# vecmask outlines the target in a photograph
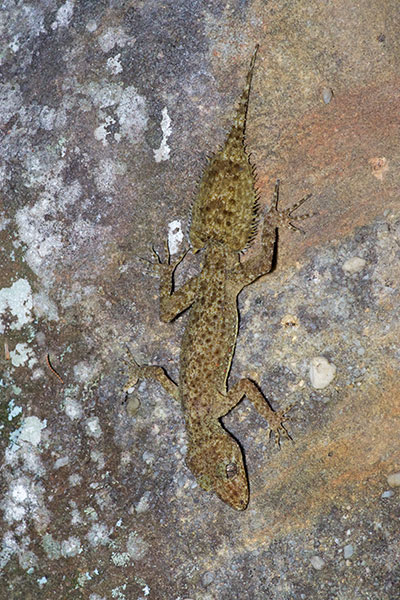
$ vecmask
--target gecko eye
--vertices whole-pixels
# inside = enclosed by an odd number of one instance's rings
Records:
[[[236,464],[234,463],[229,463],[226,467],[226,475],[227,479],[231,479],[235,477],[238,473],[238,469]]]

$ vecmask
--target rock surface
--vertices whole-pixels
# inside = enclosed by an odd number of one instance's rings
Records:
[[[0,324],[4,350],[0,383],[2,474],[0,563],[3,599],[55,598],[189,600],[394,599],[400,585],[398,529],[400,491],[397,482],[389,492],[388,482],[399,470],[400,365],[399,328],[400,235],[399,174],[399,90],[400,34],[397,0],[325,3],[318,1],[225,2],[173,1],[100,2],[43,0],[29,3],[6,0],[1,7],[0,153],[1,209]],[[275,409],[294,403],[288,428],[295,443],[284,441],[280,453],[267,438],[266,425],[246,400],[224,419],[225,426],[241,441],[246,455],[251,491],[249,509],[239,514],[199,488],[185,464],[185,429],[180,408],[156,385],[144,381],[128,400],[123,393],[126,344],[139,361],[162,364],[175,379],[185,315],[170,325],[158,320],[158,281],[149,264],[152,244],[159,250],[167,234],[173,250],[180,251],[187,232],[192,198],[207,155],[225,138],[255,44],[260,44],[248,117],[247,143],[257,170],[262,204],[268,204],[276,177],[281,178],[281,206],[288,206],[310,191],[314,195],[305,209],[319,214],[303,223],[304,234],[281,232],[276,270],[245,290],[239,298],[241,323],[230,383],[246,375],[256,380]],[[308,373],[314,356],[336,366],[336,376],[323,390],[312,387]],[[178,285],[197,270],[197,263],[189,254],[178,271]]]

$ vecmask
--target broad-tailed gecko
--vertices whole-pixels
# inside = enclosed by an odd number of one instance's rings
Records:
[[[124,389],[132,387],[139,379],[148,378],[157,380],[170,394],[180,402],[184,411],[188,441],[186,463],[203,489],[214,492],[225,502],[237,510],[245,509],[249,500],[249,487],[242,451],[238,443],[222,425],[221,419],[246,396],[265,419],[278,440],[282,433],[287,434],[283,424],[286,419],[285,411],[273,411],[257,385],[248,378],[239,380],[227,391],[227,380],[235,348],[238,329],[237,296],[243,288],[271,271],[273,260],[277,228],[281,226],[293,226],[291,222],[308,216],[293,217],[292,212],[308,199],[308,195],[288,209],[278,210],[279,181],[276,185],[272,205],[264,216],[260,250],[246,262],[240,262],[240,253],[247,249],[257,231],[258,202],[254,171],[245,148],[244,139],[250,88],[257,50],[256,46],[233,125],[222,148],[213,155],[205,169],[193,208],[190,230],[190,239],[193,253],[203,251],[203,261],[200,274],[190,279],[178,291],[173,291],[173,273],[185,254],[171,264],[167,245],[165,262],[158,258],[160,273],[160,319],[167,323],[190,307],[190,314],[181,345],[179,383],[175,384],[161,366],[140,366],[133,360],[131,364],[130,380]]]

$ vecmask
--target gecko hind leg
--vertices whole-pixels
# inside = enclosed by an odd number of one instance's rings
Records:
[[[150,379],[158,381],[161,385],[175,400],[179,401],[179,388],[169,377],[166,372],[162,367],[155,365],[146,365],[142,366],[138,364],[128,349],[130,360],[123,360],[128,366],[128,381],[124,387],[124,391],[127,391],[136,385],[140,379]]]
[[[274,432],[276,445],[280,445],[281,434],[291,440],[292,439],[283,424],[288,419],[287,414],[294,404],[289,405],[285,410],[275,411],[271,408],[267,400],[254,382],[247,378],[242,379],[233,386],[224,397],[223,403],[225,414],[237,405],[245,395],[250,400],[255,408],[268,422],[268,428],[270,435]]]

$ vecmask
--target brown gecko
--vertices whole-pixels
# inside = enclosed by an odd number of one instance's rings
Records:
[[[203,250],[203,262],[200,274],[192,278],[177,291],[173,291],[173,272],[186,253],[172,264],[166,244],[167,260],[163,263],[157,254],[160,271],[160,319],[165,322],[171,321],[190,306],[190,314],[181,345],[179,384],[175,384],[160,366],[139,366],[134,360],[131,365],[131,377],[124,389],[128,389],[142,378],[155,379],[175,398],[181,402],[185,416],[188,444],[186,463],[203,489],[214,492],[225,502],[237,510],[245,510],[249,499],[249,489],[243,455],[240,446],[222,425],[221,419],[246,396],[258,411],[268,422],[270,430],[275,432],[277,442],[282,433],[288,435],[282,423],[287,419],[284,411],[274,412],[255,383],[248,378],[239,380],[227,392],[227,379],[235,349],[238,327],[237,296],[243,288],[271,271],[278,226],[293,226],[291,221],[307,217],[292,217],[292,212],[311,196],[305,197],[289,209],[278,211],[279,180],[276,184],[272,206],[265,215],[259,252],[246,262],[240,262],[239,254],[248,247],[257,230],[257,212],[258,206],[254,172],[244,145],[246,119],[252,75],[257,51],[256,46],[233,125],[224,145],[210,160],[203,175],[196,201],[193,206],[190,236],[193,253]]]

